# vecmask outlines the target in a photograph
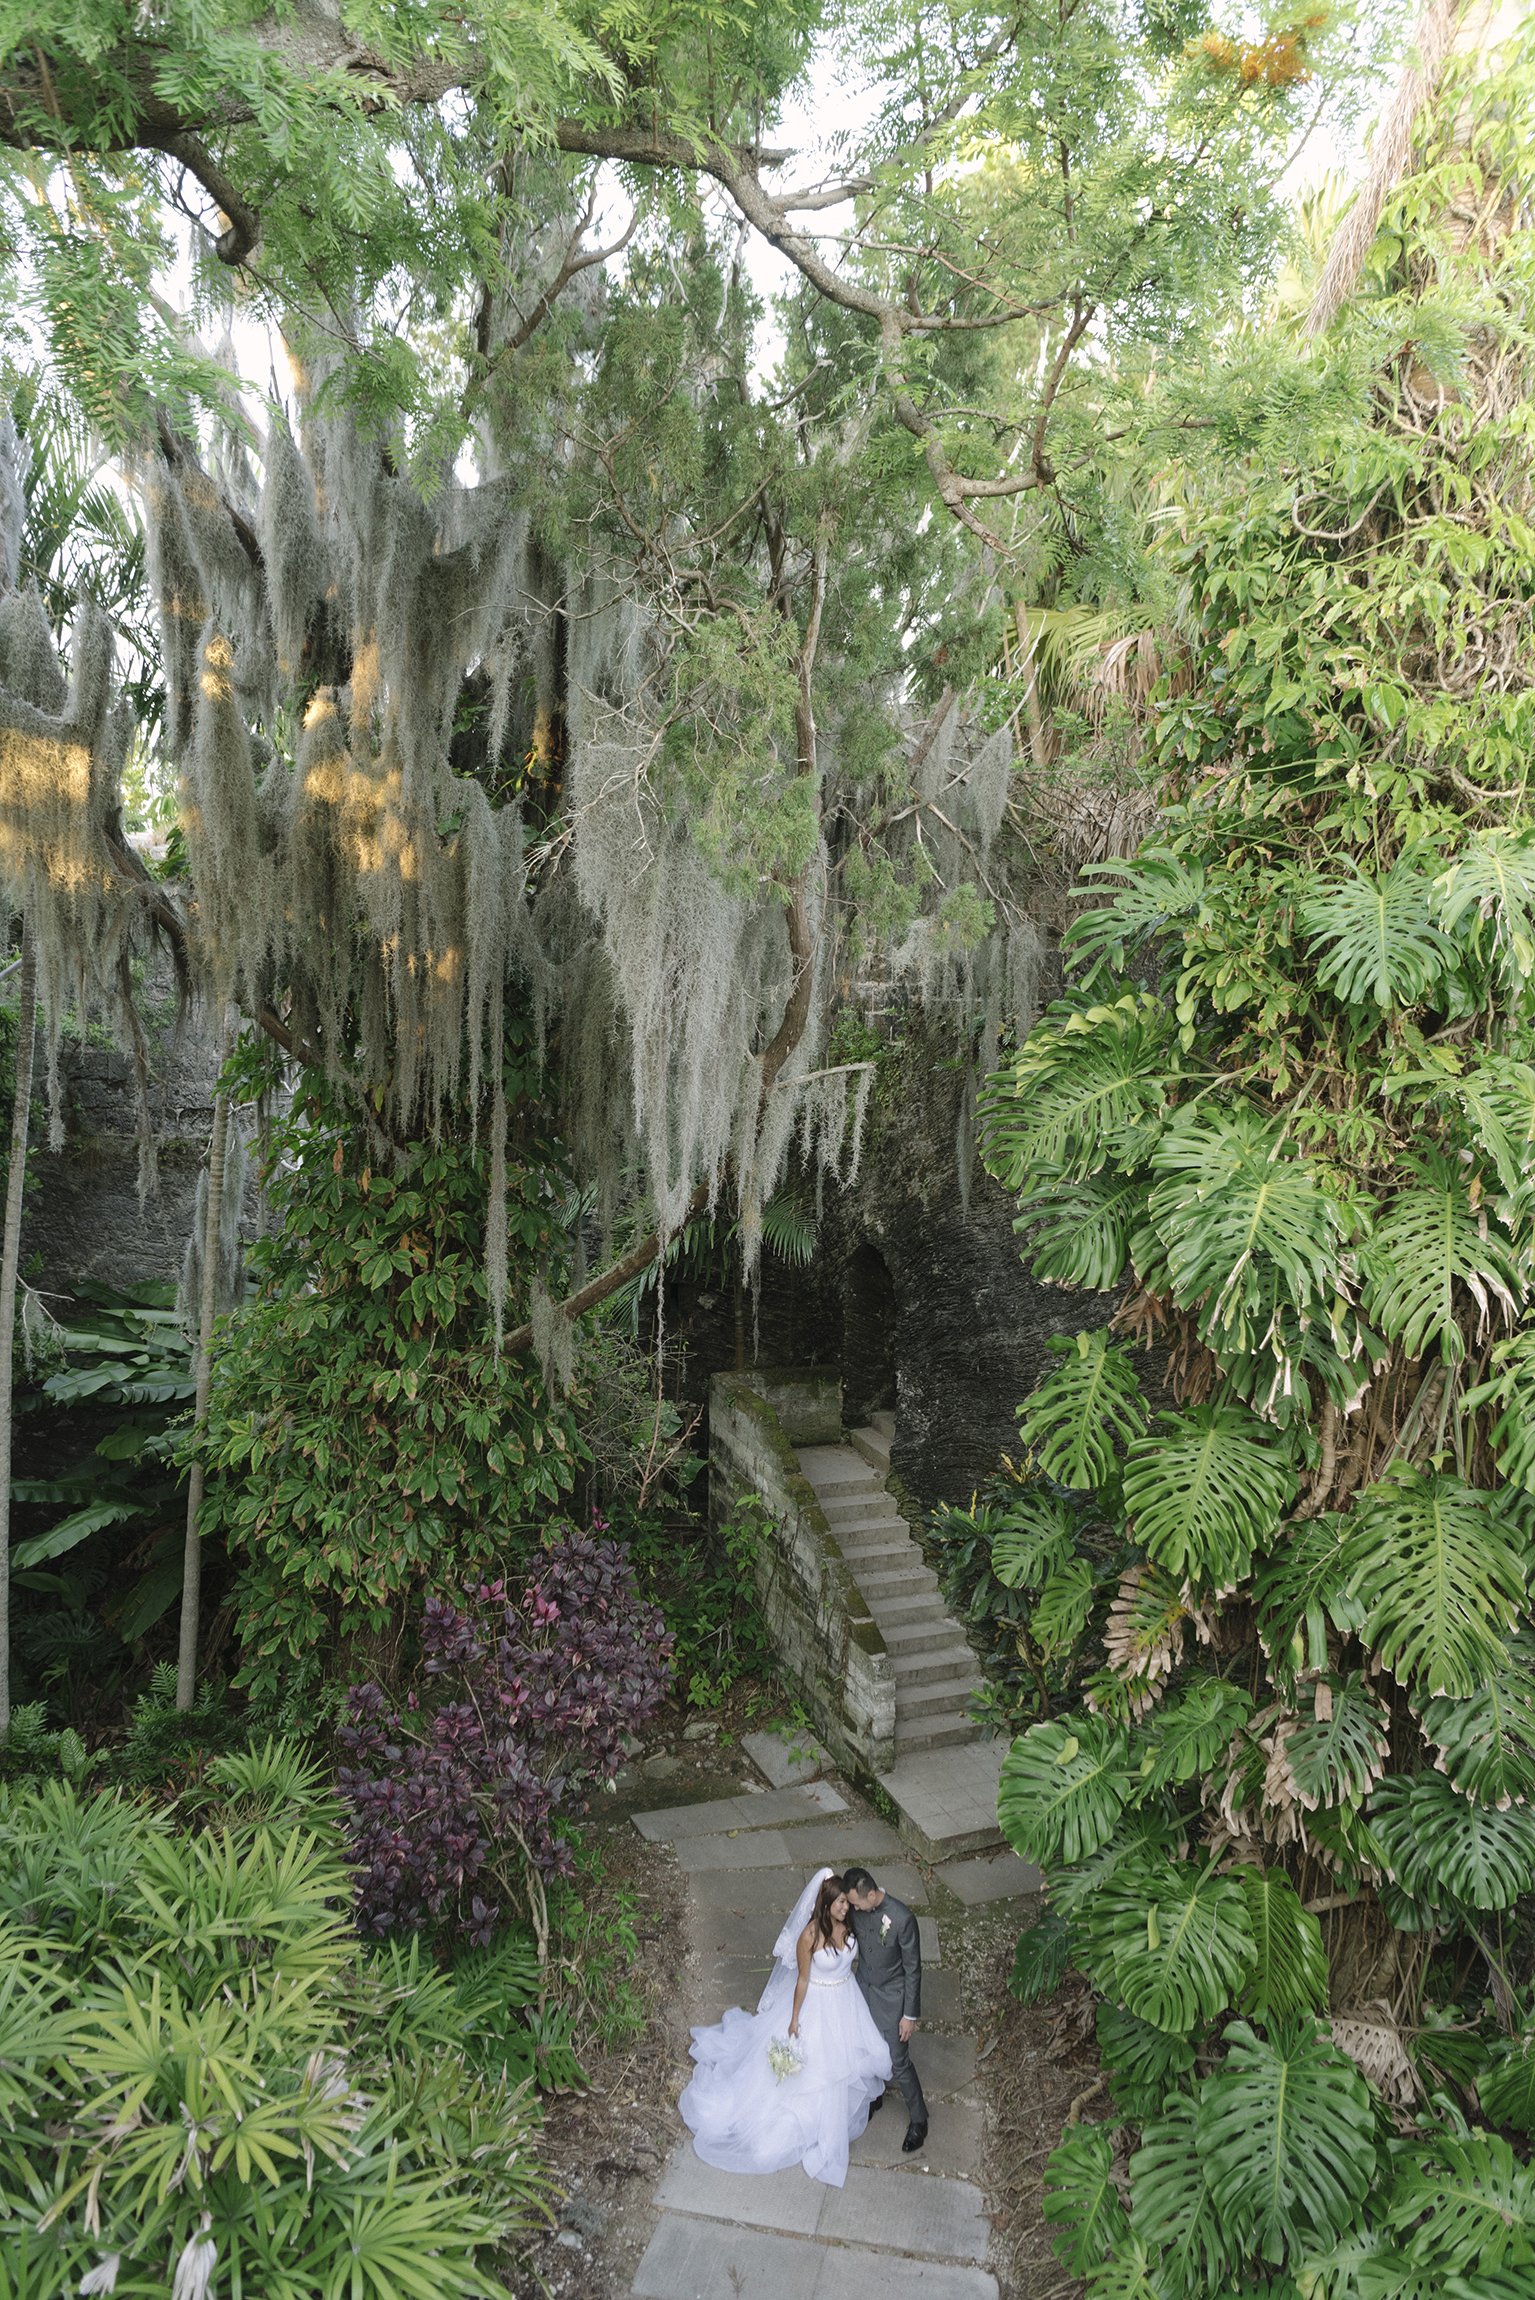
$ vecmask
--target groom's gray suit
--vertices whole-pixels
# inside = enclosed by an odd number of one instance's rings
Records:
[[[910,1910],[887,1891],[880,1906],[867,1912],[851,1907],[848,1915],[859,1950],[855,1975],[876,2026],[890,2047],[893,2077],[901,2092],[912,2126],[926,2126],[927,2112],[920,2082],[907,2044],[898,2033],[901,2019],[921,2017],[921,1951],[917,1921]]]

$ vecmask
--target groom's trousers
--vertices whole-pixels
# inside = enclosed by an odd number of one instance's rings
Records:
[[[900,2039],[898,2021],[886,2034],[891,2053],[893,2080],[900,2089],[911,2125],[925,2125],[929,2118],[919,2077],[911,2056],[909,2043]]]

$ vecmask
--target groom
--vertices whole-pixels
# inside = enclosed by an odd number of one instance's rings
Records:
[[[868,1869],[855,1866],[845,1871],[844,1883],[851,1909],[850,1921],[858,1946],[857,1979],[875,2024],[891,2049],[892,2074],[908,2109],[909,2127],[902,2146],[906,2153],[920,2149],[928,2133],[928,2115],[920,2082],[910,2056],[909,2043],[920,2015],[921,1957],[917,1920],[906,1906],[881,1889]],[[883,2094],[872,2104],[871,2113],[883,2106]]]

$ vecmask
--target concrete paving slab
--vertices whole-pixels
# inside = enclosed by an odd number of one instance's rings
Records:
[[[931,1966],[924,1960],[922,2003],[924,2023],[937,2025],[956,2024],[961,2019],[963,1990],[960,1975],[955,1971]]]
[[[828,2252],[816,2242],[664,2213],[640,2263],[631,2291],[643,2300],[814,2300]]]
[[[969,1741],[953,1747],[932,1749],[902,1758],[880,1780],[902,1816],[902,1832],[914,1840],[921,1851],[938,1860],[984,1849],[1001,1841],[996,1818],[996,1795],[1001,1766],[1008,1744],[1000,1739],[991,1742]]]
[[[911,2046],[912,2056],[931,2107],[947,2100],[969,2084],[975,2075],[976,2049],[973,2037],[927,2032],[919,2028]]]
[[[1036,1893],[1041,1890],[1043,1881],[1040,1870],[1007,1849],[993,1853],[942,1864],[936,1872],[940,1881],[966,1905],[973,1906]]]
[[[695,1937],[700,1950],[707,1955],[744,1959],[769,1957],[783,1921],[783,1910],[770,1911],[765,1907],[758,1909],[715,1907],[698,1908],[695,1915]]]
[[[934,2111],[927,2139],[920,2150],[908,2155],[902,2151],[907,2122],[899,2092],[890,2087],[884,2109],[871,2119],[864,2133],[851,2146],[850,2161],[860,2165],[881,2166],[900,2175],[973,2177],[980,2164],[985,2129],[980,2105],[967,2099],[930,2104]]]
[[[810,2235],[816,2231],[826,2190],[797,2166],[769,2175],[732,2174],[703,2163],[689,2142],[681,2143],[668,2162],[656,2196],[662,2209],[783,2233]]]
[[[705,1871],[736,1871],[792,1867],[797,1863],[783,1832],[775,1829],[751,1830],[679,1838],[674,1848],[679,1865],[690,1874]]]
[[[907,1850],[896,1831],[876,1817],[855,1815],[845,1818],[806,1819],[794,1824],[785,1819],[781,1831],[791,1845],[794,1859],[806,1861],[811,1868],[823,1862],[843,1867],[855,1861],[879,1874],[877,1862],[902,1859]]]
[[[650,1841],[677,1841],[684,1837],[777,1826],[787,1822],[812,1821],[848,1811],[847,1800],[829,1783],[817,1782],[634,1814],[635,1828]]]
[[[924,1969],[941,1965],[942,1959],[939,1933],[936,1921],[926,1915],[918,1915],[919,1943]]]
[[[823,1746],[810,1735],[798,1731],[782,1732],[763,1731],[744,1735],[742,1748],[775,1789],[810,1781],[831,1768],[832,1760]]]
[[[967,2181],[936,2177],[914,2182],[881,2168],[850,2165],[845,2187],[825,2190],[816,2233],[828,2241],[863,2245],[945,2261],[985,2262],[989,2233],[982,2193]]]

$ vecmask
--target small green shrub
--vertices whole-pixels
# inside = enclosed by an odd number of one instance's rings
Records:
[[[714,1708],[740,1687],[771,1685],[777,1674],[777,1660],[757,1596],[756,1565],[764,1527],[761,1510],[746,1500],[717,1526],[693,1515],[649,1518],[616,1527],[628,1542],[642,1592],[659,1604],[676,1642],[674,1671],[691,1707]]]
[[[537,2111],[518,2069],[496,2051],[518,1993],[516,1949],[508,1945],[495,1966],[442,1975],[413,1948],[361,1949],[344,1915],[351,1889],[322,1776],[301,1754],[271,1744],[210,1765],[202,1828],[117,1789],[86,1796],[67,1781],[0,1785],[0,2249],[7,2300],[62,2300],[82,2289],[148,2296],[213,2285],[234,2300],[479,2300],[495,2249],[546,2218],[549,2187],[531,2145]]]

